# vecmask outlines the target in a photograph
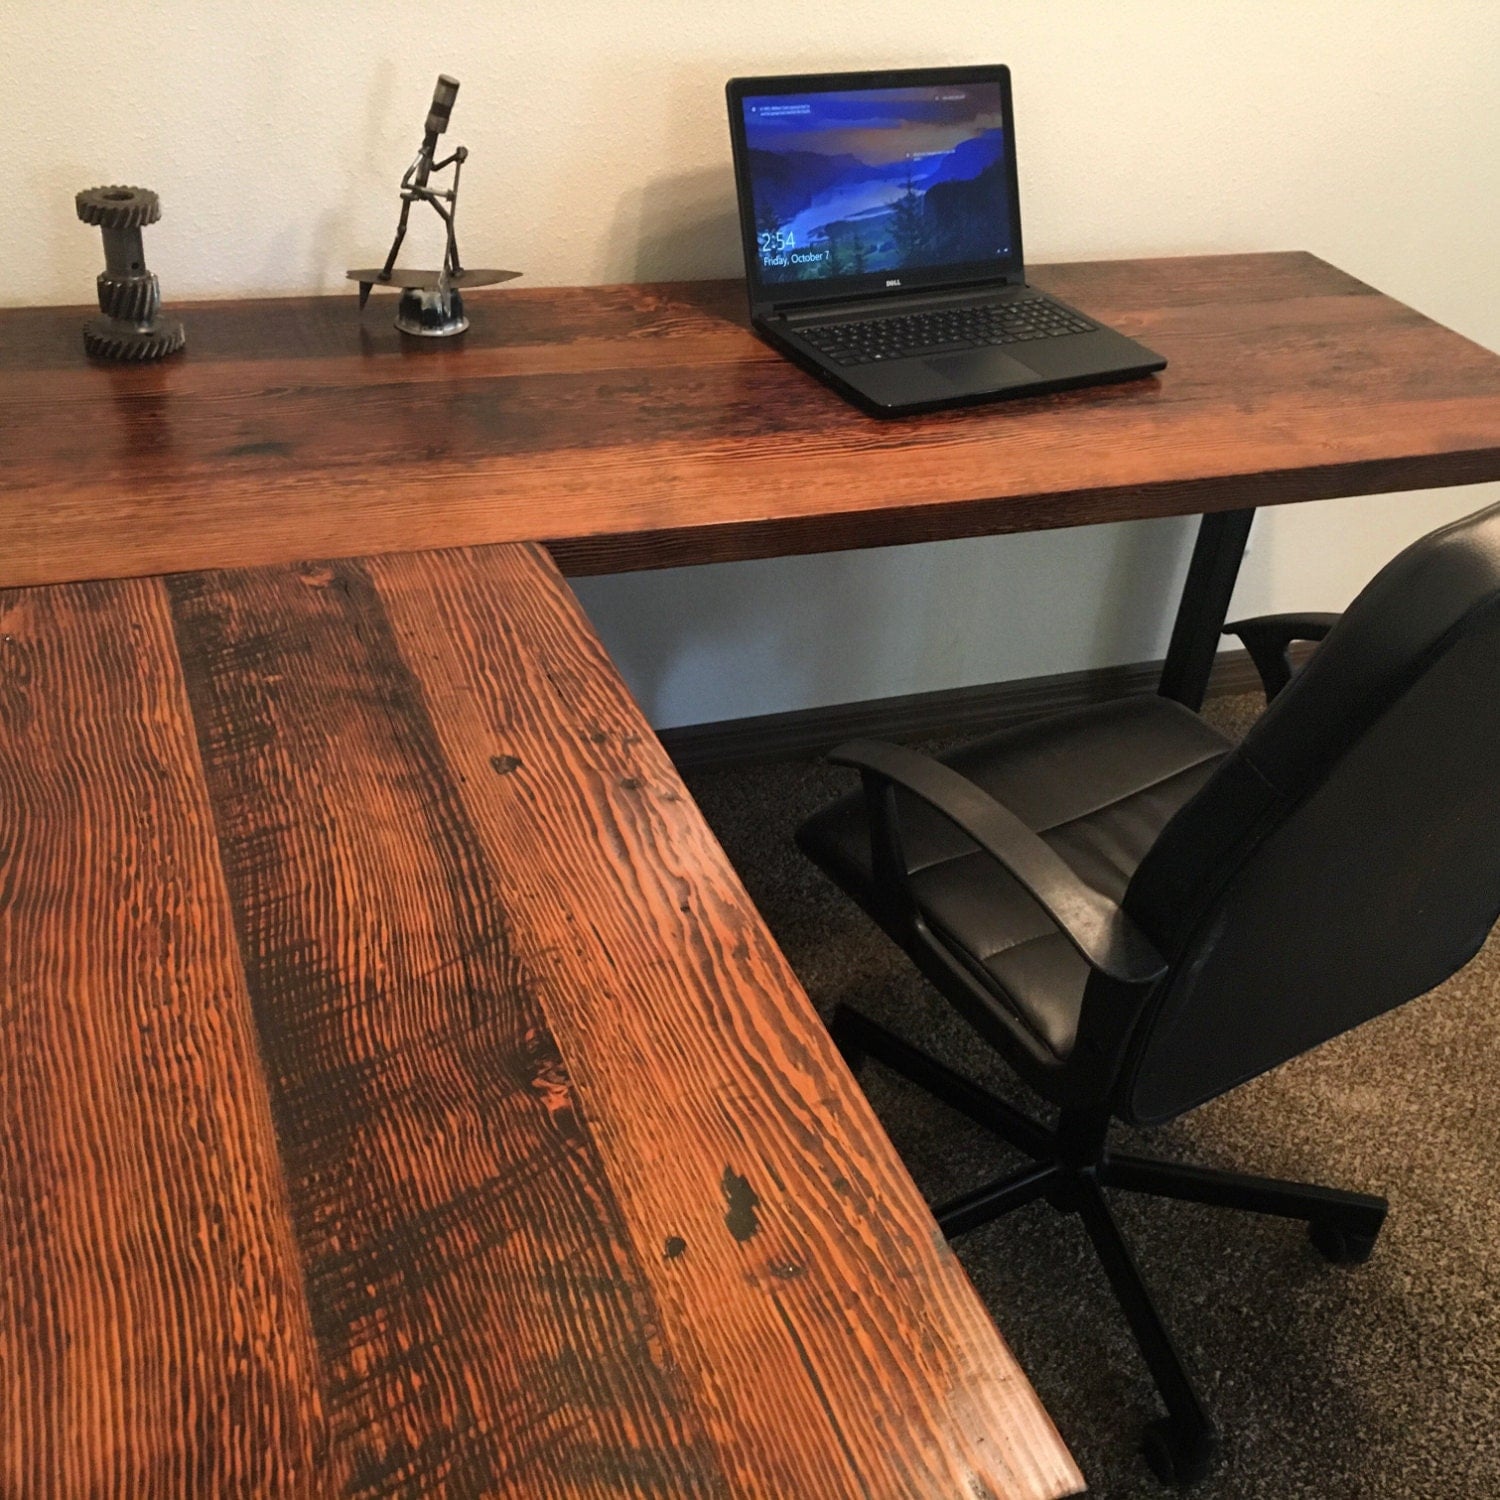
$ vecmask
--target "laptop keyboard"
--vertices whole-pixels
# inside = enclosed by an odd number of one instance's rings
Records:
[[[837,366],[851,366],[876,361],[1010,344],[1091,331],[1099,326],[1040,295],[992,302],[930,309],[912,313],[814,325],[795,330],[806,342]]]

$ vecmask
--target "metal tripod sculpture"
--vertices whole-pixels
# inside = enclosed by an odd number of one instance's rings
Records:
[[[468,154],[462,145],[441,161],[435,160],[438,138],[446,131],[459,85],[457,80],[441,74],[437,81],[421,147],[402,178],[400,189],[402,206],[395,236],[384,264],[379,270],[349,270],[347,276],[359,282],[361,310],[375,285],[400,287],[402,293],[395,322],[400,331],[425,336],[451,336],[469,327],[459,287],[490,285],[516,278],[520,272],[464,269],[459,258],[455,222],[460,173]],[[412,205],[417,202],[428,203],[445,222],[446,244],[441,269],[395,272],[394,265],[406,233]],[[432,175],[451,166],[455,170],[450,188],[440,190],[430,185]]]

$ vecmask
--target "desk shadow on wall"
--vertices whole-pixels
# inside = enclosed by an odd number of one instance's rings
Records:
[[[857,699],[895,648],[885,630],[901,616],[897,607],[881,607],[889,592],[869,576],[884,572],[873,555],[847,552],[724,563],[573,580],[573,587],[654,728],[723,721]]]
[[[574,580],[575,589],[652,724],[660,729],[1149,661],[1163,656],[1196,528],[1189,517],[1063,531],[733,563]]]
[[[1120,523],[1113,527],[1116,536],[1110,549],[1105,580],[1098,593],[1087,660],[1078,662],[1079,669],[1094,665],[1127,665],[1164,658],[1198,530],[1198,517],[1184,516]]]

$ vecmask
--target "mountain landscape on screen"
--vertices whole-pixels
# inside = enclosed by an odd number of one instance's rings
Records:
[[[994,262],[1007,231],[1005,152],[997,100],[984,100],[978,90],[901,90],[760,98],[745,101],[746,138],[762,279],[776,281],[837,277],[937,265]]]

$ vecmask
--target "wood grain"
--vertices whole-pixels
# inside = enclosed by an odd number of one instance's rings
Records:
[[[660,1340],[653,1296],[536,997],[537,980],[513,942],[511,915],[426,715],[420,685],[399,654],[365,571],[348,564],[172,579],[170,589],[282,1147],[311,1308],[326,1369],[332,1439],[354,1466],[349,1496],[691,1497],[727,1494],[715,1452]],[[486,764],[481,787],[501,781]]]
[[[456,347],[399,338],[379,303],[358,318],[352,297],[188,305],[186,355],[141,368],[90,366],[80,350],[78,308],[0,312],[0,510],[8,540],[0,583],[43,582],[482,542],[547,540],[567,572],[597,572],[1088,523],[1500,479],[1500,359],[1307,254],[1273,254],[1036,267],[1033,280],[1162,351],[1171,362],[1161,378],[889,423],[868,419],[765,348],[749,332],[735,283],[497,291],[470,299],[473,326]]]
[[[308,1496],[338,1493],[341,1472],[325,1446],[319,1368],[212,827],[160,584],[125,583],[0,594],[0,1270],[0,1493],[7,1497]]]
[[[817,1496],[821,1500],[1040,1500],[1078,1492],[1082,1482],[793,978],[557,572],[538,548],[497,549],[16,591],[3,600],[0,945],[6,1032],[0,1070],[11,1128],[0,1143],[7,1220],[0,1348],[13,1389],[0,1421],[0,1494],[507,1497],[523,1500]]]
[[[486,550],[373,560],[367,565],[489,866],[511,933],[592,1130],[638,1264],[648,1269],[665,1343],[715,1442],[732,1494],[750,1496],[1051,1496],[1076,1493],[1082,1482],[838,1057],[813,1010],[563,582],[534,551]]]

